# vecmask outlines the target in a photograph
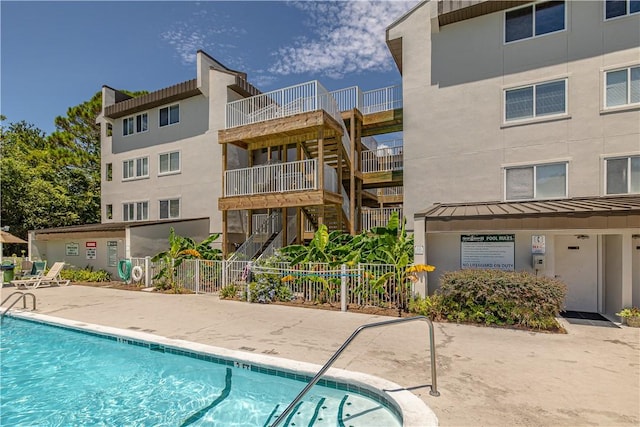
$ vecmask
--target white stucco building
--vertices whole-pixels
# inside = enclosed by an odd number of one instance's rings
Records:
[[[466,267],[495,265],[500,268],[533,271],[558,278],[568,284],[567,309],[612,314],[624,306],[640,305],[640,15],[637,2],[583,1],[423,1],[387,29],[387,42],[402,76],[404,112],[404,212],[416,237],[416,261],[438,266],[428,277],[428,291],[434,291],[441,273]]]

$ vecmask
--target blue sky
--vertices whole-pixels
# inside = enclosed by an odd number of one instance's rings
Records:
[[[286,2],[238,1],[165,2],[159,1],[119,2],[39,2],[2,0],[0,4],[1,44],[0,58],[1,62],[0,111],[11,122],[26,120],[50,134],[54,129],[54,117],[66,114],[66,109],[89,99],[105,84],[118,89],[154,91],[196,77],[195,54],[200,48],[229,67],[247,73],[249,81],[266,91],[316,79],[330,90],[356,85],[366,90],[400,83],[400,75],[385,45],[385,28],[418,1],[290,1]]]

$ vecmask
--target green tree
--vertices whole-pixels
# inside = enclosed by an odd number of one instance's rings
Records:
[[[0,133],[2,141],[0,152],[0,172],[2,199],[1,204],[2,224],[10,226],[13,234],[26,239],[28,229],[67,225],[78,223],[78,218],[70,199],[68,181],[64,176],[64,171],[59,170],[50,159],[54,149],[42,131],[34,126],[23,121],[18,123],[11,123],[6,128],[2,126]]]
[[[2,225],[10,226],[12,233],[26,240],[28,230],[100,222],[100,127],[95,122],[102,109],[101,91],[89,100],[67,110],[66,116],[60,116],[55,119],[56,130],[49,137],[40,129],[24,121],[4,125],[5,117],[1,116],[0,136],[1,140],[0,155],[1,203]],[[148,93],[123,91],[131,96],[138,96]]]

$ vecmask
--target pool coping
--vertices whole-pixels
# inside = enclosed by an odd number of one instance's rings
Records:
[[[12,310],[10,316],[56,325],[72,329],[103,335],[120,337],[125,339],[159,345],[173,349],[172,353],[196,353],[234,362],[236,367],[267,373],[270,369],[292,374],[291,379],[297,376],[312,377],[321,369],[320,365],[278,357],[233,350],[185,340],[168,338],[163,336],[139,331],[134,331],[67,319],[36,313],[17,310]],[[410,427],[438,426],[438,419],[434,412],[418,397],[398,384],[377,376],[331,367],[323,376],[321,381],[325,386],[339,388],[337,384],[345,383],[369,392],[364,394],[371,398],[375,394],[390,404],[401,414],[403,426]]]

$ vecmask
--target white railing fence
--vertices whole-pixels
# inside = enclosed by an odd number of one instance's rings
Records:
[[[348,111],[363,105],[363,93],[358,86],[353,86],[346,88],[337,90],[330,92],[336,101],[340,111]]]
[[[256,166],[248,168],[236,169],[225,171],[225,197],[261,194],[267,193],[299,191],[317,189],[317,158],[305,160]]]
[[[279,280],[278,286],[287,286],[291,292],[293,299],[298,302],[306,303],[327,304],[338,307],[344,301],[347,305],[364,306],[372,306],[388,308],[404,307],[414,292],[413,283],[408,280],[404,287],[397,287],[395,269],[394,265],[376,264],[358,264],[352,267],[342,266],[331,266],[319,263],[301,264],[293,267],[286,263],[278,263],[263,266],[259,265],[253,266],[252,271],[254,279],[267,274],[270,280]],[[343,288],[346,293],[342,299]]]
[[[368,114],[402,108],[402,89],[401,84],[367,91],[361,91],[358,86],[354,86],[330,92],[336,100],[341,111],[346,111],[355,108],[359,109],[364,114]]]
[[[262,222],[255,227],[252,234],[245,241],[228,259],[232,261],[248,261],[254,258],[272,236],[281,231],[282,228],[281,215],[279,211],[275,211],[265,217],[260,216],[259,218],[262,218]]]
[[[378,112],[387,111],[402,108],[402,86],[397,85],[363,92],[363,105],[361,110],[363,114],[370,114]]]
[[[226,106],[226,127],[227,129],[293,115],[300,113],[317,110],[318,106],[317,102],[318,96],[318,81],[312,81],[265,93],[251,97],[230,102]]]
[[[389,208],[363,208],[361,213],[362,227],[363,230],[369,230],[375,227],[385,227],[388,223],[389,219],[393,212],[397,212],[401,221],[403,217],[403,209],[400,207],[391,207]]]
[[[387,147],[369,151],[365,151],[361,153],[362,161],[362,172],[365,173],[389,171],[402,170],[403,168],[403,146],[398,146],[394,147]]]
[[[378,196],[399,196],[403,195],[403,186],[398,186],[394,187],[390,187],[380,188],[378,190]]]
[[[298,302],[325,303],[338,306],[345,303],[349,305],[394,308],[405,306],[409,299],[414,293],[413,283],[408,280],[404,286],[398,286],[396,271],[394,265],[378,264],[357,264],[353,266],[332,266],[322,263],[310,263],[293,266],[287,263],[259,262],[220,260],[185,259],[174,264],[172,285],[199,294],[220,292],[225,286],[238,285],[246,292],[250,280],[271,280],[274,287],[285,286],[290,290],[293,299]],[[151,263],[151,269],[157,274],[163,266],[162,262]],[[145,258],[133,258],[131,264],[142,266],[145,262]],[[165,277],[157,280],[169,280]],[[342,298],[343,288],[346,293]]]

